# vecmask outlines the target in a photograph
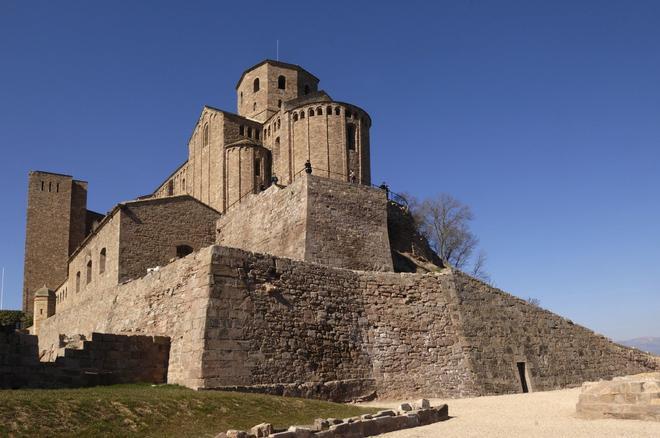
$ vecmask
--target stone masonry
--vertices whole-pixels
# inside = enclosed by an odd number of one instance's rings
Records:
[[[420,395],[450,397],[521,392],[521,383],[515,371],[518,362],[526,362],[530,388],[546,390],[578,385],[592,376],[612,376],[658,369],[657,361],[642,352],[614,344],[575,324],[450,269],[435,273],[415,274],[355,271],[213,246],[165,266],[160,271],[104,291],[77,306],[56,314],[43,322],[39,348],[42,352],[54,349],[60,334],[97,332],[170,336],[172,340],[167,381],[199,389],[251,387],[271,393],[275,385],[303,382],[316,383],[341,381],[349,383],[342,393],[324,394],[335,400],[355,398],[354,385],[365,395],[374,391],[378,396],[393,397]],[[596,345],[597,353],[584,353],[587,345]],[[516,329],[538,327],[523,336]]]

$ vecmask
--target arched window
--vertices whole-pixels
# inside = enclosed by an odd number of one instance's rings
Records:
[[[206,123],[203,128],[202,140],[203,146],[208,146],[209,142],[209,130],[208,123]]]
[[[308,115],[311,117],[315,115],[314,113],[314,109],[312,108],[310,108],[309,111]]]
[[[286,87],[286,80],[285,76],[281,75],[278,78],[278,89],[280,89],[284,90]]]
[[[277,120],[276,129],[279,130],[281,125],[279,117]]]
[[[278,99],[278,108],[281,108],[282,104],[282,100],[280,99]]]
[[[256,78],[253,83],[253,92],[255,92],[259,91],[260,87],[259,78]]]
[[[340,115],[340,109],[341,108],[337,107],[335,109],[335,115]]]
[[[347,144],[348,150],[355,150],[356,148],[356,142],[355,135],[356,131],[355,129],[355,125],[349,123],[349,124],[346,125],[346,130]]]
[[[252,138],[252,127],[248,127],[247,130],[247,136],[248,138]]]
[[[179,258],[185,257],[193,252],[193,248],[191,246],[187,245],[179,245],[177,246],[176,247],[176,257]]]
[[[280,138],[278,137],[276,137],[275,142],[275,148],[279,149],[280,143]]]
[[[305,95],[309,94],[310,90],[309,86],[307,85],[305,85],[304,88],[304,93]]]
[[[99,260],[99,274],[103,274],[105,270],[106,260],[106,248],[104,248],[100,251]]]
[[[87,262],[86,269],[86,284],[89,284],[92,280],[92,262],[91,260]]]
[[[241,125],[239,127],[239,134],[240,136],[244,136],[244,127],[245,126]]]
[[[255,139],[258,140],[259,140],[260,134],[259,129],[256,129],[255,127]]]
[[[300,118],[303,119],[305,118],[305,112],[304,110],[300,112]]]
[[[167,196],[173,196],[174,194],[174,182],[173,180],[169,180],[167,186]]]
[[[347,110],[345,113],[345,116],[348,118],[352,117],[352,115],[351,111]]]
[[[328,115],[332,115],[332,108],[331,106],[327,106],[326,110],[326,114]]]
[[[323,114],[322,109],[321,107],[318,107],[316,111],[317,116],[318,115],[322,115]]]
[[[293,119],[294,123],[296,121],[298,121],[298,115],[299,114],[295,113],[293,115]]]
[[[186,181],[184,177],[182,180],[182,191],[185,192],[186,190]]]

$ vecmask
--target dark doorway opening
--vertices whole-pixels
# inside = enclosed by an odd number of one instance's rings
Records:
[[[517,366],[522,387],[522,392],[524,393],[528,393],[529,391],[528,385],[526,377],[525,362],[517,362]]]
[[[185,257],[193,252],[193,248],[187,245],[180,245],[176,247],[176,257],[179,258]]]

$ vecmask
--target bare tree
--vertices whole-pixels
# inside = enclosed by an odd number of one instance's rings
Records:
[[[451,265],[460,269],[464,269],[469,261],[478,243],[478,239],[469,229],[468,223],[473,219],[473,214],[470,208],[458,200],[447,194],[440,194],[435,197],[423,200],[416,209],[415,215],[419,225],[421,233],[426,237],[433,248],[438,254]]]
[[[474,276],[487,283],[492,284],[491,278],[485,270],[485,266],[487,258],[485,251],[481,250],[474,254],[478,246],[478,238],[470,231],[469,222],[474,218],[470,207],[448,194],[440,194],[434,197],[420,201],[410,194],[403,195],[406,200],[420,232],[429,242],[434,251],[443,259],[451,265],[462,270],[466,270]]]
[[[536,307],[540,307],[540,300],[536,298],[530,297],[527,300],[528,303]]]

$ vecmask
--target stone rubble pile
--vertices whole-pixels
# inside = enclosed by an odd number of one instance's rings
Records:
[[[427,399],[423,399],[413,403],[402,403],[397,410],[384,410],[374,414],[365,414],[360,416],[343,419],[330,418],[326,419],[316,419],[313,425],[303,426],[290,426],[288,430],[276,432],[271,424],[263,423],[253,427],[249,432],[236,430],[230,430],[219,434],[214,438],[345,438],[359,438],[373,436],[398,430],[422,426],[437,422],[448,420],[448,406],[444,404],[435,407],[431,407]]]
[[[581,393],[576,408],[578,417],[589,419],[596,419],[609,418],[660,421],[660,373],[644,373],[630,376],[618,377],[608,381],[592,382],[583,384]]]

